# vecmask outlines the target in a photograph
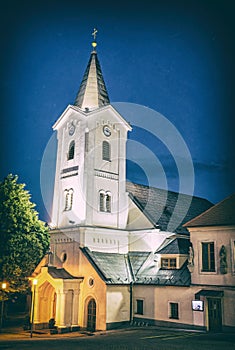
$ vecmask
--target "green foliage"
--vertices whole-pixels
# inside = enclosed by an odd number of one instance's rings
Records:
[[[38,219],[38,214],[34,208],[35,204],[30,201],[31,197],[28,191],[24,189],[26,185],[17,183],[18,177],[11,174],[6,177],[4,181],[0,183],[0,281],[6,281],[8,285],[7,288],[8,293],[26,292],[29,287],[28,278],[32,273],[35,268],[45,254],[49,247],[49,235],[48,230],[43,222]],[[3,296],[7,293],[0,293],[0,300]]]

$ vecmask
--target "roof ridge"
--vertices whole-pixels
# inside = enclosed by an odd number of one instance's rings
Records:
[[[185,227],[189,227],[189,225],[190,225],[195,221],[196,221],[201,218],[207,215],[209,211],[210,212],[216,210],[217,207],[218,209],[218,206],[222,206],[224,203],[225,202],[227,201],[234,196],[235,196],[235,193],[233,193],[222,200],[215,204],[211,207],[194,218],[190,220],[183,225]]]
[[[163,191],[177,195],[181,195],[191,197],[193,198],[202,200],[210,202],[212,205],[213,203],[208,200],[208,199],[194,195],[192,195],[184,193],[178,192],[171,190],[147,185],[134,182],[130,181],[126,181],[127,184],[129,184],[144,187],[150,189],[154,189],[158,190]]]

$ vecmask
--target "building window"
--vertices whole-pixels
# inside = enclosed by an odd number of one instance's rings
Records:
[[[170,302],[169,307],[170,305],[170,314],[169,318],[174,319],[179,319],[179,312],[178,303],[176,303]]]
[[[103,141],[102,146],[102,159],[108,161],[110,161],[110,146],[109,142],[105,141]]]
[[[101,191],[99,195],[99,200],[100,210],[101,212],[105,212],[105,192]]]
[[[61,262],[64,263],[65,263],[65,262],[67,259],[67,253],[66,252],[62,252],[61,257]]]
[[[111,193],[109,192],[100,191],[99,196],[99,207],[101,212],[106,212],[110,213],[111,211]]]
[[[109,212],[110,214],[111,210],[111,195],[108,191],[108,193],[106,193],[106,212]]]
[[[86,130],[85,135],[85,152],[88,152],[89,148],[89,134]]]
[[[136,314],[143,315],[143,307],[144,301],[140,299],[137,299],[136,302]]]
[[[161,261],[161,268],[166,269],[175,269],[176,267],[176,258],[162,258]]]
[[[71,210],[72,209],[73,201],[73,190],[72,188],[68,190],[67,188],[64,192],[65,194],[65,205],[64,210],[67,211]]]
[[[94,280],[91,276],[88,281],[88,283],[89,287],[93,287],[94,285]]]
[[[209,242],[207,243],[202,243],[202,271],[209,272],[214,272],[215,270],[215,255],[214,246],[214,242]]]
[[[74,159],[75,145],[75,141],[71,141],[69,147],[69,149],[67,159],[69,160]]]

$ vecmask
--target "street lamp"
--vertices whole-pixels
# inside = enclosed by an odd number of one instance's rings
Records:
[[[33,279],[33,285],[32,296],[31,311],[31,321],[30,336],[32,338],[33,331],[34,321],[34,317],[35,301],[35,292],[37,283],[37,279]]]
[[[3,322],[4,306],[4,295],[2,296],[1,311],[0,323],[0,327],[2,330]],[[1,286],[3,291],[5,290],[7,286],[6,282],[2,282]]]

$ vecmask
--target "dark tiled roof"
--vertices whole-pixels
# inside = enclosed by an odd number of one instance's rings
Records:
[[[128,260],[127,255],[123,254],[113,253],[106,253],[91,251],[86,247],[81,249],[88,259],[96,269],[97,271],[107,284],[129,284],[131,279],[130,272],[128,266]]]
[[[74,105],[79,107],[81,108],[82,107],[85,94],[86,90],[88,86],[89,74],[90,74],[91,66],[94,66],[96,73],[97,86],[98,90],[98,91],[95,92],[98,94],[98,106],[101,107],[110,103],[109,97],[107,91],[103,77],[99,61],[96,52],[92,52],[86,69],[83,78],[78,92],[76,98]],[[93,91],[95,87],[92,85],[88,87]]]
[[[162,245],[160,246],[156,252],[156,253],[161,254],[188,254],[189,250],[190,242],[188,237],[178,237],[174,236],[166,239]]]
[[[232,195],[226,198],[222,201],[218,203],[200,215],[189,221],[184,225],[187,227],[210,226],[222,226],[235,225],[235,194],[232,194]]]
[[[136,204],[155,226],[159,226],[162,231],[176,232],[177,233],[188,234],[187,228],[182,225],[188,221],[197,216],[212,206],[212,204],[208,200],[196,197],[165,190],[138,184],[127,182],[126,188],[131,198],[134,202]]]
[[[129,252],[128,254],[129,260],[131,267],[132,270],[134,275],[136,275],[141,267],[142,267],[143,263],[144,263],[151,253],[147,252]]]
[[[168,285],[187,286],[190,284],[190,274],[187,268],[187,262],[179,269],[172,269],[164,270],[158,267],[154,254],[146,252],[131,252],[127,254],[109,253],[90,251],[89,248],[81,248],[81,249],[87,258],[99,274],[102,279],[108,284],[128,284],[133,281],[136,284]]]
[[[164,285],[185,286],[189,286],[191,281],[191,276],[189,271],[187,267],[187,260],[184,264],[180,269],[157,269],[156,266],[156,262],[153,260],[149,265],[144,268],[141,272],[137,274],[136,279],[136,284],[145,284]]]
[[[81,277],[75,277],[70,274],[63,268],[57,268],[53,266],[49,266],[48,268],[48,272],[53,278],[58,279],[78,279]]]

